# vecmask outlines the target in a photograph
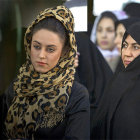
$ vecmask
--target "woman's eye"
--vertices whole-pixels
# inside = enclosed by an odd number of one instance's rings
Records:
[[[112,29],[108,29],[107,32],[114,32],[114,30]]]
[[[51,53],[55,51],[54,50],[53,48],[47,48],[47,52]]]
[[[34,45],[34,48],[38,50],[40,49],[40,46],[36,45]]]
[[[127,45],[125,44],[123,44],[122,48],[127,48]]]
[[[134,46],[135,51],[136,50],[140,49],[140,47],[138,46]]]
[[[98,28],[97,27],[97,32],[102,32],[102,29]]]

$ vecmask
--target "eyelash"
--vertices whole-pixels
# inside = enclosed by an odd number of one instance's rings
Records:
[[[125,44],[123,44],[123,48],[126,48],[128,46]]]
[[[132,47],[136,50],[140,49],[140,47],[136,46],[134,46]],[[125,44],[123,44],[123,48],[127,48],[127,45]]]
[[[135,48],[136,50],[140,49],[138,46],[134,46],[134,50]]]
[[[52,52],[56,51],[52,48],[46,48],[46,51],[50,53],[54,53]],[[42,48],[40,46],[34,45],[34,47],[36,50],[40,50]]]
[[[114,32],[114,30],[110,29],[106,31],[110,32]]]
[[[34,45],[33,47],[37,50],[41,49],[40,48],[40,46]]]
[[[114,32],[114,30],[108,29],[105,31],[110,32]],[[96,29],[98,30],[96,31],[101,33],[102,31],[102,29]]]
[[[51,48],[47,48],[46,51],[50,53],[53,53],[54,51],[55,50]]]

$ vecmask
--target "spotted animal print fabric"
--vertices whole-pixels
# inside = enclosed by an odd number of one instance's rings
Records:
[[[20,69],[16,79],[14,83],[14,88],[15,96],[9,109],[7,115],[5,122],[6,133],[7,137],[12,138],[28,138],[34,139],[34,133],[37,129],[49,127],[49,128],[53,127],[63,120],[65,116],[65,109],[69,100],[69,97],[71,93],[71,89],[74,79],[75,70],[74,65],[74,59],[76,55],[77,48],[76,43],[74,32],[74,19],[71,11],[64,6],[57,6],[57,7],[45,9],[44,11],[40,12],[36,19],[32,23],[27,29],[25,35],[24,42],[26,53],[26,61]],[[35,71],[30,59],[30,53],[31,37],[32,39],[31,32],[34,26],[35,25],[45,18],[53,17],[59,20],[65,27],[68,33],[69,37],[70,44],[70,48],[67,54],[63,58],[61,57],[57,65],[52,69],[46,73],[42,74]]]

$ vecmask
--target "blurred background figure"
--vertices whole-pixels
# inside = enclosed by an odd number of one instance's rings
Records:
[[[94,112],[94,110],[97,106],[101,96],[108,81],[112,76],[113,74],[110,68],[100,52],[94,43],[92,42],[87,34],[87,30],[85,30],[86,28],[80,28],[83,30],[79,30],[79,28],[83,26],[83,25],[87,20],[85,17],[85,12],[86,14],[85,8],[87,4],[87,1],[85,0],[69,0],[71,1],[66,1],[64,4],[71,9],[76,11],[74,11],[74,12],[79,14],[75,14],[79,16],[75,17],[75,21],[77,21],[77,25],[79,26],[75,26],[76,30],[75,35],[76,35],[77,49],[79,53],[77,55],[75,59],[75,66],[77,67],[76,69],[75,80],[76,80],[85,86],[88,90],[90,98],[91,110],[91,112]],[[83,9],[80,13],[80,15],[77,11],[80,11],[80,8],[84,8]],[[88,4],[88,9],[89,11],[89,2]],[[77,8],[75,9],[74,8],[77,6]],[[88,16],[89,16],[89,12],[88,11]],[[81,20],[85,19],[84,20],[84,21]],[[86,26],[87,27],[87,23]]]
[[[130,2],[129,2],[124,5],[123,10],[124,11],[125,11],[128,16],[131,17],[140,17],[140,3],[136,2],[132,2],[134,1]]]
[[[79,63],[77,68],[76,69],[75,80],[79,81],[81,84],[85,85],[88,90],[90,96],[91,110],[93,111],[97,106],[103,93],[105,87],[108,81],[109,81],[113,74],[109,66],[96,46],[90,39],[85,32],[75,32],[78,49],[77,47],[79,53],[80,51],[79,59]]]
[[[115,35],[115,22],[118,20],[116,16],[113,12],[109,11],[105,11],[99,16],[98,16],[94,23],[91,33],[90,39],[95,43],[102,54],[110,67],[112,70],[114,72],[119,61],[119,54],[118,50],[115,45],[114,43]]]

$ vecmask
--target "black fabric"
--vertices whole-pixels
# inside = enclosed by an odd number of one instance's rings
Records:
[[[119,74],[113,83],[111,94],[110,99],[110,104],[108,112],[107,122],[107,137],[113,139],[136,139],[140,139],[140,133],[138,132],[140,129],[140,127],[139,122],[140,124],[139,118],[140,114],[139,107],[140,103],[136,100],[140,99],[140,95],[139,93],[140,89],[138,83],[140,83],[140,56],[138,56],[125,70],[119,73]]]
[[[120,22],[121,23],[124,25],[124,26],[126,30],[127,30],[129,26],[130,26],[136,22],[140,21],[140,16],[139,18],[137,17],[129,17],[129,18],[118,20],[115,24],[116,28]]]
[[[0,139],[2,139],[2,121],[0,121]],[[3,107],[2,106],[2,95],[0,95],[0,107]],[[0,120],[4,119],[3,118],[2,112],[1,111]],[[1,109],[2,108],[0,108],[0,109]]]
[[[90,95],[90,118],[91,116],[90,122],[90,126],[92,129],[92,125],[93,117],[103,95],[104,90],[108,82],[111,78],[113,74],[113,73],[105,60],[102,55],[99,51],[97,47],[93,44],[89,38],[85,33],[79,32],[80,33],[76,33],[77,47],[78,45],[78,52],[80,52],[79,61],[79,65],[76,70],[76,76],[75,74],[76,80],[77,80],[82,84],[86,86]]]
[[[140,31],[140,22],[137,22],[133,24],[125,31],[122,41],[122,44],[123,44],[123,43],[129,34],[140,46],[140,39],[139,35]],[[123,46],[124,45],[122,45],[121,49]]]
[[[131,17],[140,17],[140,3],[136,2],[129,2],[123,7],[123,11],[125,11],[128,16]]]
[[[118,139],[132,138],[134,139],[139,138],[140,140],[140,135],[136,132],[140,129],[136,129],[140,126],[137,125],[140,123],[139,118],[139,106],[136,107],[134,104],[138,105],[137,99],[140,99],[140,95],[139,93],[140,89],[138,84],[136,84],[140,82],[140,56],[138,56],[128,67],[115,75],[109,83],[106,89],[97,111],[94,117],[93,118],[93,123],[92,121],[93,127],[91,131],[92,133],[91,139],[115,139],[120,138]],[[130,95],[135,95],[131,97],[132,99],[128,98],[129,96]],[[129,100],[132,100],[130,104]],[[135,89],[139,88],[138,89],[138,90]],[[119,109],[118,110],[118,111],[115,110]],[[134,119],[138,118],[137,119],[137,120]],[[140,101],[139,104],[140,106]],[[119,133],[122,132],[124,133]]]
[[[130,139],[128,140],[140,139],[140,109],[139,110],[140,102],[140,56],[138,56],[125,68],[123,67],[119,72],[115,73],[113,77],[110,81],[106,88],[101,101],[99,105],[98,109],[93,117],[92,126],[93,124],[92,131],[91,129],[92,134],[91,139],[99,139],[97,140],[104,139],[109,139],[118,140]],[[134,34],[133,29],[137,28],[138,30],[135,32],[134,39],[138,38],[135,35],[138,34],[140,27],[140,23],[138,27],[136,23],[136,26],[131,26],[128,31],[129,31],[130,35],[132,34],[130,33]],[[124,35],[123,41],[125,40],[126,36]]]
[[[90,123],[89,125],[90,120],[89,111],[90,113],[89,106],[89,95],[87,90],[84,86],[79,83],[75,81],[72,87],[72,91],[68,104],[66,108],[65,118],[63,122],[59,123],[59,124],[52,128],[41,128],[36,131],[35,135],[35,139],[40,140],[38,139],[43,139],[52,140],[57,139],[63,140],[61,139],[70,140],[89,140],[90,134]],[[12,83],[9,88],[5,94],[3,96],[3,105],[2,109],[3,119],[1,123],[4,122],[4,116],[6,116],[6,113],[9,107],[14,96],[13,87]]]
[[[120,58],[120,59],[117,66],[115,71],[114,74],[116,74],[121,71],[124,67],[121,57]]]
[[[78,52],[80,52],[79,61],[79,65],[76,70],[76,76],[75,74],[76,80],[77,80],[82,84],[87,87],[88,91],[90,95],[90,99],[91,105],[92,106],[96,107],[101,97],[105,87],[110,78],[112,77],[113,73],[105,60],[102,55],[97,48],[91,41],[87,35],[83,32],[77,32],[75,35],[76,37],[78,49]]]
[[[132,24],[132,26],[129,26],[131,27],[127,30],[126,30],[128,34],[130,34],[133,39],[139,44],[140,44],[140,36],[139,38],[140,30],[140,22],[135,22],[137,23]]]

